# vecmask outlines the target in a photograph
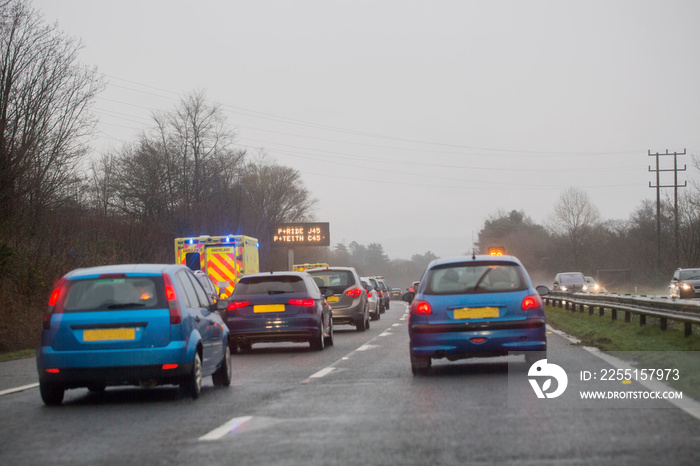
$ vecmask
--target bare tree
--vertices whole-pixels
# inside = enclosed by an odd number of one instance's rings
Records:
[[[0,42],[0,206],[0,225],[28,212],[36,219],[44,209],[60,205],[65,199],[65,195],[78,178],[78,165],[86,151],[86,143],[96,121],[88,111],[95,97],[103,86],[101,78],[94,69],[85,68],[78,63],[79,42],[63,34],[57,27],[44,25],[41,16],[23,0],[1,3]]]
[[[567,189],[560,197],[549,220],[549,226],[553,233],[565,239],[573,259],[574,266],[581,267],[581,255],[585,250],[587,241],[591,233],[600,220],[600,214],[597,208],[592,205],[586,192],[573,187]]]

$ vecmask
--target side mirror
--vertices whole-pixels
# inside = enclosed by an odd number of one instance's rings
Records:
[[[547,295],[550,291],[547,286],[541,285],[539,286],[537,286],[536,289],[539,295]]]
[[[219,311],[223,311],[227,310],[229,302],[228,301],[228,300],[221,299],[216,302],[216,310]]]
[[[402,296],[402,300],[406,302],[411,303],[413,300],[415,296],[415,293],[410,291],[408,292],[403,294]]]

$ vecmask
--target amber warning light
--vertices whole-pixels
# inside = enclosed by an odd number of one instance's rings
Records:
[[[329,223],[286,223],[275,226],[272,236],[272,245],[303,246],[330,246]]]
[[[505,251],[504,247],[500,246],[495,246],[493,247],[489,247],[489,251],[488,249],[489,255],[495,256],[493,255],[499,256],[504,255]]]

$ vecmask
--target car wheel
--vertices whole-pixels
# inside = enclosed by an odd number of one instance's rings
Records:
[[[55,406],[61,404],[65,393],[65,388],[61,385],[53,383],[44,382],[40,381],[40,391],[41,397],[44,403],[49,406]]]
[[[421,358],[415,357],[411,354],[411,367],[413,375],[425,375],[428,371],[431,366],[431,358]]]
[[[196,399],[200,396],[201,392],[202,370],[201,363],[201,359],[198,352],[195,352],[191,371],[180,384],[181,389],[186,396]]]
[[[232,365],[230,348],[226,344],[224,358],[220,366],[217,370],[212,376],[213,384],[216,386],[230,386],[231,382],[232,374]]]
[[[241,352],[250,352],[252,349],[252,344],[250,343],[243,343],[245,344],[240,344],[239,347]]]
[[[334,338],[332,320],[330,319],[329,318],[328,335],[325,339],[325,345],[328,346],[333,346],[334,344]]]
[[[319,330],[318,335],[309,342],[311,350],[314,351],[322,351],[325,346],[325,341],[322,321]]]
[[[366,330],[364,318],[360,319],[362,320],[357,320],[355,324],[356,326],[356,330],[360,332],[361,332]]]

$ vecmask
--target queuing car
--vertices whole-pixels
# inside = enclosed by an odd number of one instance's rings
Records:
[[[393,299],[400,300],[402,296],[402,290],[399,288],[391,288],[390,291],[390,296],[393,301]]]
[[[378,281],[375,277],[369,276],[371,277],[366,277],[370,282],[375,292],[377,300],[377,307],[380,314],[385,312],[386,308],[384,303],[383,294]]]
[[[372,285],[369,277],[361,277],[361,281],[363,286],[367,292],[368,300],[369,311],[371,320],[379,320],[381,316],[379,309],[379,296],[378,292]]]
[[[684,269],[680,268],[675,271],[669,286],[670,294],[670,298],[679,298],[686,299],[700,297],[700,268],[692,268]]]
[[[61,278],[50,297],[48,308],[43,320],[40,345],[37,351],[37,364],[41,397],[46,405],[58,405],[63,401],[65,390],[86,387],[91,391],[102,391],[108,386],[129,384],[145,386],[168,384],[179,385],[183,393],[196,399],[200,395],[202,378],[211,375],[215,386],[229,386],[231,382],[231,363],[227,329],[215,306],[199,282],[188,268],[182,265],[162,264],[139,264],[95,267],[73,270]]]
[[[382,306],[384,310],[388,310],[390,308],[390,304],[391,300],[389,288],[382,276],[378,276],[373,277],[376,279],[382,294],[381,293]]]
[[[584,275],[580,272],[567,272],[565,273],[559,273],[555,275],[553,289],[554,291],[571,292],[584,291],[584,287],[586,282]]]
[[[197,278],[204,289],[210,297],[215,304],[219,301],[219,294],[217,289],[212,280],[201,270],[197,270],[193,272],[195,277]]]
[[[272,272],[245,275],[238,282],[229,300],[225,316],[225,322],[229,330],[231,351],[235,353],[240,349],[248,352],[254,343],[271,342],[308,342],[312,350],[320,351],[334,343],[331,308],[327,301],[334,293],[330,290],[321,291],[310,275],[304,272]]]
[[[414,281],[410,287],[408,289],[409,292],[414,292],[414,293],[418,291],[420,285],[420,281]]]
[[[584,276],[585,282],[583,290],[590,293],[605,293],[608,291],[591,276]]]
[[[544,357],[547,348],[544,307],[540,294],[546,294],[549,290],[543,286],[535,289],[525,269],[518,259],[513,256],[474,255],[476,256],[434,260],[428,266],[420,286],[416,293],[408,292],[402,298],[410,304],[409,334],[411,367],[414,375],[424,373],[430,368],[432,359],[446,358],[451,361],[465,358],[503,356],[511,354],[525,354],[526,360],[531,363]]]
[[[364,331],[370,328],[370,321],[368,300],[366,291],[362,286],[359,275],[353,267],[328,267],[307,270],[319,287],[322,292],[330,290],[334,293],[327,298],[332,310],[333,325],[354,325],[357,331]]]

